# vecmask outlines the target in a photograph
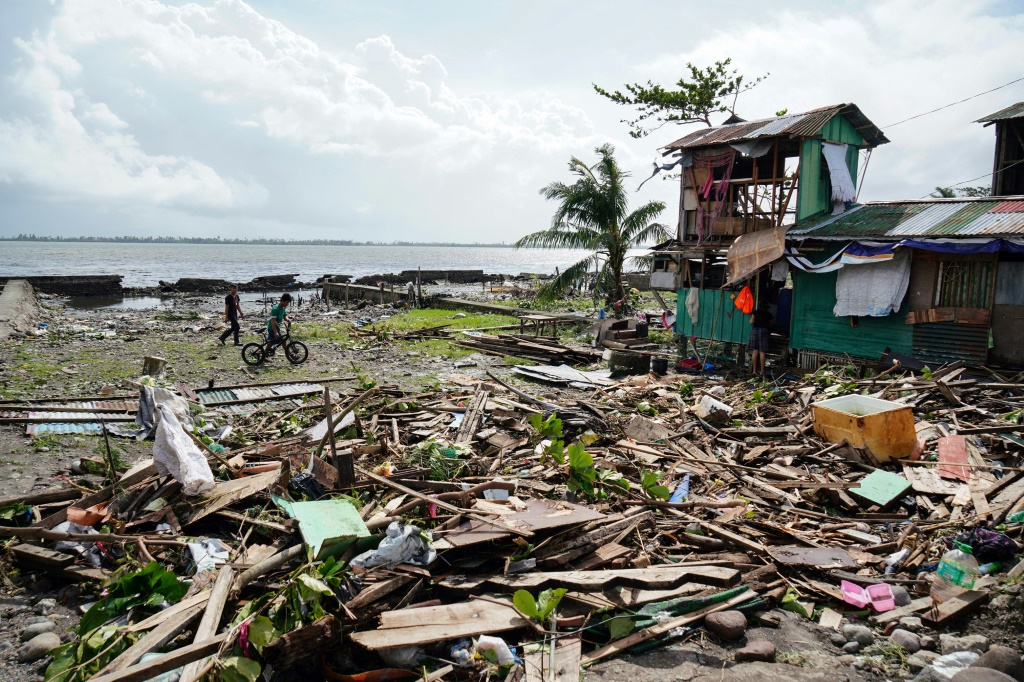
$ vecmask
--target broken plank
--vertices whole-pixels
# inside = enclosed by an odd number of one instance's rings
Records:
[[[629,586],[650,589],[669,589],[685,582],[694,582],[721,587],[735,586],[740,580],[740,573],[737,569],[715,566],[659,565],[643,568],[596,571],[558,571],[505,576],[501,575],[487,576],[453,575],[441,582],[443,586],[461,590],[478,589],[483,585],[490,585],[496,588],[513,590],[522,589],[533,590],[551,586],[565,587],[574,590],[595,592],[608,590],[614,586]]]
[[[146,662],[132,666],[123,670],[91,678],[91,682],[143,682],[166,672],[174,670],[184,665],[211,655],[215,654],[228,636],[228,632],[206,640],[183,647]]]
[[[456,604],[397,611],[406,620],[392,621],[422,623],[405,627],[392,627],[352,633],[350,638],[367,649],[376,650],[397,646],[417,645],[458,638],[505,631],[529,626],[531,622],[518,613],[511,603],[494,601],[475,600]]]
[[[971,614],[978,610],[989,601],[989,592],[980,590],[968,590],[937,605],[922,616],[922,620],[930,626],[936,629],[943,627],[955,619]]]
[[[910,604],[882,613],[870,616],[869,619],[873,622],[880,625],[923,611],[931,607],[933,602],[930,596],[913,599]]]

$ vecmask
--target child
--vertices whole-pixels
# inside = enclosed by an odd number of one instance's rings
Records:
[[[290,294],[286,293],[281,296],[280,302],[271,309],[270,316],[268,320],[268,340],[266,348],[266,354],[272,354],[274,345],[280,342],[282,335],[281,326],[284,321],[290,322],[291,318],[287,316],[287,308],[292,299]]]

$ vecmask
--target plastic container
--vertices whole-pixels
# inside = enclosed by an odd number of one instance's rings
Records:
[[[652,371],[660,376],[666,375],[668,371],[668,360],[665,358],[653,358],[651,363]]]
[[[979,565],[969,545],[956,541],[956,546],[943,555],[932,579],[931,596],[934,603],[941,603],[967,590],[972,589],[979,574]]]
[[[1012,514],[1007,517],[1006,522],[1009,523],[1024,523],[1024,511],[1020,511]]]

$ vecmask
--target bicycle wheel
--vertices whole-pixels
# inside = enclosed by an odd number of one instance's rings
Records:
[[[254,366],[261,364],[265,359],[263,346],[257,343],[247,343],[242,350],[242,359],[247,365]]]
[[[308,349],[303,343],[296,341],[289,341],[285,347],[285,354],[288,360],[293,364],[301,364],[308,358]]]

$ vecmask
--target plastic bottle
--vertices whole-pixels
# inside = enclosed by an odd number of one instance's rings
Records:
[[[1007,517],[1006,522],[1009,523],[1024,523],[1024,511],[1020,511],[1014,513]]]
[[[957,541],[954,548],[946,552],[942,557],[932,579],[931,596],[934,603],[941,603],[963,592],[972,588],[979,574],[979,565],[972,553],[971,546]]]
[[[980,575],[988,575],[997,572],[1003,565],[999,562],[990,562],[979,566],[978,571]]]

